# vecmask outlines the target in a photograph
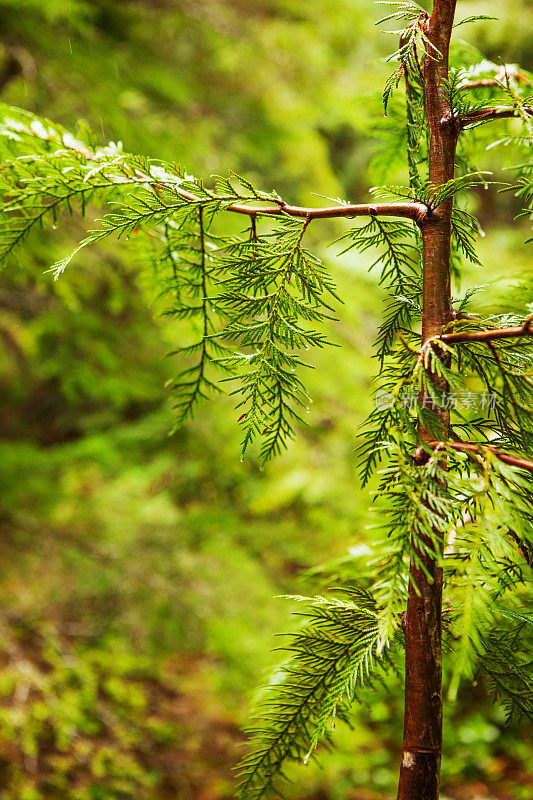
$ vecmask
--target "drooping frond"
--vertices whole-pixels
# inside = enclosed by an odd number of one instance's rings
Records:
[[[497,624],[483,639],[478,671],[486,677],[489,691],[500,703],[505,711],[508,722],[519,721],[524,716],[533,722],[533,683],[531,669],[533,665],[533,619],[531,614],[523,611],[519,613],[500,608],[494,608]]]
[[[405,221],[393,221],[371,218],[366,224],[351,229],[335,241],[344,244],[343,254],[354,248],[361,254],[371,251],[378,254],[368,269],[379,267],[379,284],[387,288],[390,299],[387,305],[383,320],[380,326],[376,343],[376,355],[382,368],[385,359],[391,350],[398,332],[403,327],[410,328],[412,321],[419,314],[420,274],[420,253],[416,227],[412,223]]]
[[[215,368],[222,369],[219,359],[229,354],[215,335],[220,327],[221,310],[213,296],[212,272],[214,268],[209,246],[211,242],[204,218],[204,211],[201,206],[197,209],[190,209],[178,219],[174,218],[166,222],[158,232],[163,246],[158,248],[153,258],[161,291],[167,303],[164,315],[175,320],[186,320],[193,329],[193,341],[177,346],[167,355],[178,356],[187,363],[169,384],[173,397],[173,407],[176,413],[176,426],[180,425],[193,414],[198,402],[221,389],[211,376]]]
[[[484,644],[494,630],[501,603],[520,586],[524,586],[533,576],[531,569],[520,548],[528,550],[531,545],[533,486],[532,478],[518,469],[510,467],[501,461],[488,450],[480,448],[479,453],[470,455],[447,454],[454,474],[454,488],[461,507],[461,517],[453,529],[446,558],[446,569],[452,585],[451,600],[454,611],[453,631],[456,637],[451,648],[453,668],[450,680],[449,696],[455,698],[462,677],[471,677],[483,661]]]
[[[348,243],[340,253],[345,253],[354,248],[363,254],[369,250],[375,250],[379,253],[369,267],[369,271],[378,265],[380,269],[379,277],[380,283],[388,287],[393,285],[399,292],[403,292],[405,279],[417,273],[419,263],[415,230],[412,223],[405,221],[392,221],[372,218],[362,226],[352,228],[336,241]]]
[[[428,460],[426,465],[418,465],[398,447],[393,447],[389,464],[380,473],[381,481],[375,493],[376,501],[376,511],[379,520],[375,526],[384,537],[375,547],[375,556],[377,575],[373,580],[373,591],[381,610],[379,618],[380,647],[390,642],[400,624],[401,614],[407,599],[410,565],[425,570],[423,559],[429,556],[441,563],[444,544],[450,526],[460,513],[460,506],[453,493],[448,490],[443,458],[438,455]]]
[[[434,411],[446,400],[434,382],[440,378],[447,381],[453,389],[460,385],[461,378],[450,369],[444,357],[450,348],[441,342],[438,350],[431,347],[420,348],[420,334],[404,329],[399,336],[396,344],[380,373],[379,380],[374,396],[374,408],[361,427],[357,449],[363,484],[367,482],[376,467],[389,452],[391,445],[401,444],[414,449],[419,442],[417,423],[422,422],[428,432],[433,433],[435,439],[441,439],[442,429]]]
[[[412,325],[418,322],[421,317],[421,279],[417,276],[406,276],[404,280],[404,289],[402,293],[393,288],[389,291],[378,333],[376,340],[376,355],[382,369],[386,357],[391,353],[396,337],[400,331],[410,329]]]
[[[382,5],[396,6],[395,10],[378,21],[377,25],[393,20],[406,23],[402,29],[385,31],[389,34],[399,38],[400,44],[398,49],[389,57],[387,61],[396,61],[399,65],[387,80],[383,94],[385,113],[394,89],[398,86],[403,74],[421,81],[422,75],[422,65],[425,57],[436,59],[441,55],[436,48],[426,37],[422,23],[428,18],[427,11],[414,2],[390,2],[384,1]]]
[[[63,209],[71,212],[76,204],[83,213],[88,200],[112,207],[72,253],[53,266],[57,278],[80,250],[112,236],[147,240],[169,316],[190,323],[193,336],[172,351],[186,362],[171,384],[178,425],[190,416],[200,399],[223,388],[214,379],[216,369],[228,370],[239,381],[235,393],[244,431],[243,453],[254,438],[263,438],[261,456],[263,461],[279,453],[294,434],[294,426],[311,401],[297,371],[307,365],[299,353],[331,343],[317,325],[333,318],[329,299],[336,299],[335,285],[321,261],[304,247],[302,241],[310,220],[284,215],[261,232],[255,214],[247,215],[251,226],[240,236],[223,238],[213,232],[214,218],[236,203],[273,203],[276,211],[284,205],[274,191],[267,195],[239,176],[217,178],[214,190],[185,173],[175,165],[132,156],[116,145],[98,149],[89,137],[79,141],[59,127],[24,112],[13,112],[0,129],[9,158],[0,181],[0,191],[6,199],[0,230],[0,244],[6,257],[32,229],[48,217],[54,223]]]
[[[452,213],[452,246],[457,252],[475,265],[482,266],[481,262],[476,252],[475,245],[476,235],[484,235],[482,230],[476,218],[467,212],[455,206]]]
[[[283,650],[290,652],[290,659],[273,678],[271,683],[262,695],[257,708],[250,751],[242,760],[238,768],[239,777],[238,797],[244,800],[259,800],[283,774],[283,769],[288,761],[306,761],[323,737],[328,738],[328,725],[334,717],[344,718],[357,690],[371,671],[385,660],[377,658],[378,626],[378,612],[373,597],[363,589],[345,590],[347,600],[294,597],[305,604],[305,621],[301,628],[291,635]]]
[[[294,434],[294,425],[311,402],[304,385],[296,373],[297,367],[308,366],[296,352],[331,344],[325,334],[312,326],[332,318],[332,306],[324,298],[325,294],[337,300],[333,282],[319,259],[303,247],[302,241],[309,222],[282,217],[272,231],[247,241],[228,245],[225,256],[218,262],[225,275],[220,281],[222,290],[218,297],[227,319],[220,336],[237,350],[233,355],[221,359],[221,363],[237,371],[240,386],[232,392],[238,397],[237,407],[241,412],[240,421],[244,431],[242,454],[257,435],[264,437],[261,455],[264,461],[279,453]]]

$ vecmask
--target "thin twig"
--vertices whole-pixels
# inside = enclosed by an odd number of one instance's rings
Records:
[[[506,118],[512,118],[520,116],[518,112],[514,107],[508,106],[496,106],[473,110],[459,117],[457,121],[461,129],[467,125],[479,122],[487,121]],[[522,109],[525,114],[529,116],[533,116],[533,106],[523,106]]]
[[[442,342],[449,345],[472,342],[483,342],[491,346],[492,341],[500,339],[510,338],[533,337],[533,314],[526,318],[524,322],[520,327],[504,328],[498,328],[481,331],[464,331],[454,332],[432,336],[423,343],[418,352],[418,357],[415,366],[415,370],[423,361],[425,354],[428,349],[433,349],[433,345]]]
[[[235,213],[243,214],[255,218],[259,215],[276,216],[286,214],[290,216],[308,219],[343,218],[353,218],[357,216],[368,216],[375,217],[379,216],[409,218],[413,220],[420,226],[430,214],[427,204],[413,201],[386,203],[354,204],[343,204],[331,207],[314,208],[295,206],[277,198],[273,197],[264,200],[274,205],[254,206],[238,203],[228,206],[225,210]],[[178,184],[166,184],[135,169],[135,174],[138,179],[153,185],[163,185],[169,188],[182,198],[192,202],[201,203],[206,199],[180,188]],[[79,143],[75,146],[64,142],[66,148],[82,154],[89,160],[96,160],[95,155],[87,148]],[[434,212],[430,213],[435,216]]]
[[[448,344],[454,344],[470,342],[490,342],[494,340],[506,338],[517,338],[533,336],[533,315],[529,315],[520,327],[498,328],[483,331],[457,332],[453,332],[434,337],[432,341],[442,341]]]
[[[533,462],[526,459],[503,452],[492,446],[484,444],[479,444],[471,442],[457,442],[447,441],[446,443],[435,441],[427,443],[436,451],[446,446],[459,451],[478,453],[483,453],[483,451],[489,451],[500,460],[512,466],[526,470],[533,473]]]
[[[420,225],[429,214],[429,208],[424,204],[411,201],[407,202],[371,204],[348,204],[331,207],[314,208],[291,205],[283,201],[272,198],[271,201],[277,205],[265,206],[252,206],[236,203],[229,206],[224,210],[250,216],[254,218],[259,215],[276,216],[286,214],[290,216],[307,219],[344,218],[352,218],[358,216],[388,216],[412,219]],[[179,196],[192,202],[202,203],[203,199],[192,193],[182,189],[173,183],[170,187]],[[149,182],[154,183],[153,178],[144,175]]]

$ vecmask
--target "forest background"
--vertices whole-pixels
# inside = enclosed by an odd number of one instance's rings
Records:
[[[372,406],[372,344],[382,299],[375,276],[366,271],[372,258],[323,252],[346,301],[330,334],[342,346],[318,355],[310,386],[314,400],[307,421],[287,453],[261,471],[254,454],[240,463],[237,414],[229,397],[202,407],[195,421],[169,437],[174,418],[165,385],[178,368],[169,353],[184,331],[165,316],[147,269],[116,244],[85,250],[58,282],[46,270],[66,253],[83,226],[75,216],[66,231],[40,230],[29,239],[18,264],[0,276],[0,429],[2,456],[0,475],[0,799],[5,800],[215,800],[231,797],[231,769],[242,751],[243,728],[253,691],[279,659],[273,634],[296,625],[281,594],[323,589],[318,563],[334,560],[339,574],[346,573],[372,536],[371,489],[359,489],[354,454],[358,427]],[[49,117],[73,130],[80,120],[91,124],[100,142],[122,141],[126,150],[177,161],[196,176],[236,171],[295,203],[321,203],[312,193],[358,200],[379,180],[387,150],[387,120],[383,117],[379,90],[391,69],[383,60],[397,43],[372,27],[383,10],[365,0],[0,0],[0,99]],[[442,795],[453,800],[527,800],[533,793],[531,726],[505,726],[503,712],[489,704],[481,683],[446,711]],[[394,794],[401,734],[402,683],[399,679],[364,690],[352,731],[337,730],[338,751],[321,755],[322,770],[313,765],[292,770],[288,798],[379,800]],[[487,233],[479,248],[484,266],[470,268],[464,285],[487,284],[482,298],[491,309],[512,289],[513,274],[528,268],[523,229],[508,226],[514,201],[494,190],[480,191],[477,212]],[[500,24],[475,23],[467,34],[486,57],[533,69],[533,7],[527,1],[463,0],[458,19],[479,13],[500,17]],[[488,151],[484,168],[499,170],[500,156]],[[342,232],[343,222],[331,222],[331,233]]]

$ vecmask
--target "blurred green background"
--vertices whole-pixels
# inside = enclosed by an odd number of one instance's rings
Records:
[[[229,398],[202,407],[195,422],[169,437],[173,417],[164,385],[178,367],[166,354],[175,342],[176,329],[160,317],[149,272],[119,244],[84,252],[57,283],[46,272],[99,212],[90,209],[88,218],[35,234],[0,279],[0,434],[2,441],[0,480],[0,800],[217,800],[231,797],[231,769],[240,755],[247,712],[253,692],[279,657],[273,635],[294,625],[281,593],[314,592],[321,581],[305,573],[317,564],[349,554],[368,539],[370,492],[359,489],[354,460],[357,430],[371,404],[372,350],[382,297],[364,258],[338,258],[314,239],[333,271],[346,302],[331,333],[341,347],[318,355],[310,384],[314,400],[307,425],[287,454],[261,472],[253,455],[241,464],[235,412]],[[232,169],[296,202],[320,204],[314,193],[357,200],[381,179],[380,147],[387,133],[376,95],[391,68],[382,61],[396,43],[373,27],[384,11],[367,0],[0,0],[0,84],[3,100],[47,116],[73,129],[80,119],[90,124],[101,142],[122,140],[125,149],[179,162],[198,177]],[[503,713],[489,704],[481,683],[446,711],[442,796],[456,800],[529,800],[533,795],[531,727],[505,727]],[[337,730],[338,750],[321,758],[322,767],[296,768],[289,798],[376,800],[394,795],[401,734],[401,680],[364,691],[353,731]],[[506,227],[513,214],[508,197],[487,192],[478,209],[488,234],[480,246],[485,268],[469,271],[463,284],[490,283],[486,304],[508,293],[513,272],[528,267],[522,231]],[[532,7],[529,2],[461,2],[459,17],[481,12],[500,17],[500,24],[478,24],[458,29],[489,57],[533,68]],[[343,227],[328,223],[311,235],[330,241]],[[491,152],[482,166],[495,169],[502,153]]]

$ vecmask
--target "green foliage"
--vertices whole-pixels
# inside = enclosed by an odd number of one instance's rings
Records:
[[[510,625],[497,627],[488,632],[483,642],[482,653],[479,663],[479,668],[487,677],[491,691],[502,703],[508,722],[525,717],[533,718],[533,688],[531,678],[532,641],[530,628],[533,623],[530,614],[518,614],[514,612],[501,613],[501,609],[495,609]]]
[[[409,562],[423,568],[421,554],[430,554],[443,567],[451,603],[448,664],[450,698],[458,696],[462,680],[483,672],[511,718],[532,713],[526,642],[509,655],[505,639],[517,640],[528,620],[516,611],[517,595],[531,575],[526,556],[530,552],[533,494],[530,475],[502,463],[490,448],[499,447],[521,456],[533,452],[532,339],[463,342],[453,347],[438,338],[420,347],[421,238],[415,223],[370,216],[368,224],[352,224],[334,241],[364,257],[369,253],[389,301],[376,336],[381,388],[389,400],[372,410],[359,446],[365,483],[383,460],[377,491],[380,537],[363,564],[350,565],[348,600],[307,598],[306,624],[290,638],[291,659],[266,690],[250,752],[240,764],[241,796],[259,798],[278,781],[288,761],[306,760],[322,739],[329,741],[331,718],[345,718],[365,679],[388,666],[388,647],[397,643],[408,583]],[[3,107],[0,252],[6,261],[45,222],[55,227],[68,213],[76,224],[98,204],[107,212],[67,258],[60,258],[52,269],[58,279],[75,256],[115,238],[127,240],[149,276],[174,338],[171,354],[183,360],[183,367],[169,379],[177,426],[187,423],[201,400],[230,386],[243,431],[242,452],[260,437],[262,463],[279,454],[302,424],[311,397],[299,374],[309,366],[305,352],[331,344],[332,302],[343,296],[321,259],[305,247],[315,228],[310,217],[291,218],[279,193],[255,189],[255,182],[231,173],[215,182],[194,179],[170,161],[130,155],[117,143],[101,147],[83,126],[76,135],[30,112]],[[467,202],[487,183],[486,173],[471,167],[472,156],[480,157],[487,124],[467,123],[459,176],[437,188],[427,181],[427,137],[420,72],[424,59],[439,59],[422,30],[427,13],[413,3],[400,3],[387,18],[405,22],[394,56],[399,65],[385,85],[384,100],[394,134],[389,141],[406,143],[404,172],[396,184],[375,189],[374,196],[418,201],[431,213],[453,198],[452,240],[455,277],[459,278],[467,262],[479,266],[475,236],[482,231]],[[10,740],[23,733],[25,755],[33,759],[51,728],[56,749],[63,750],[75,736],[97,737],[109,708],[94,716],[95,685],[103,679],[112,713],[134,717],[144,695],[111,671],[103,677],[86,653],[66,675],[63,661],[50,663],[52,677],[41,675],[32,687],[52,699],[57,715],[44,713],[39,701],[21,727],[9,708],[0,719]],[[514,154],[531,142],[528,94],[510,80],[501,82],[487,102],[474,102],[464,82],[494,71],[492,61],[464,67],[460,56],[444,88],[454,116],[463,116],[502,101],[515,110],[525,132],[495,140]],[[106,791],[127,796],[156,784],[158,777],[142,769],[135,753],[145,740],[141,725],[124,748],[99,748],[91,764],[92,775],[105,782]],[[442,434],[431,410],[444,402],[438,381],[445,380],[453,392],[470,393],[481,388],[490,401],[482,416],[452,410],[452,434],[477,444],[477,450],[462,453],[450,446],[431,447],[420,439],[421,426],[438,441]],[[222,549],[231,552],[251,584],[258,578],[235,539],[222,537],[224,548],[210,542],[209,520],[200,514],[186,556],[214,579]],[[477,312],[468,292],[447,332],[470,332],[521,324],[533,309],[525,303],[493,317]],[[531,168],[514,161],[515,191],[525,210],[518,218],[531,214]],[[253,207],[238,230],[227,213],[235,204]],[[237,658],[226,633],[212,635],[227,658]],[[405,111],[399,115],[393,93],[405,78]],[[197,502],[202,480],[196,478],[183,506]],[[91,4],[75,4],[72,14],[82,23]],[[58,772],[54,789],[65,790],[68,764]],[[75,698],[62,688],[72,679],[81,687]],[[426,450],[426,464],[414,463],[412,453]],[[221,528],[239,526],[229,512]],[[194,568],[177,573],[193,582]],[[57,19],[71,11],[59,2]],[[171,596],[191,613],[186,598]],[[114,741],[125,735],[119,725],[113,732]],[[164,619],[168,607],[153,612]],[[289,4],[289,13],[305,13]]]
[[[380,484],[377,493],[380,520],[377,524],[386,535],[386,539],[376,545],[374,556],[377,562],[377,574],[372,578],[377,600],[381,607],[380,622],[380,647],[387,645],[400,625],[402,610],[405,606],[409,577],[409,563],[411,559],[418,569],[424,571],[423,557],[429,555],[440,561],[441,544],[451,523],[453,525],[458,515],[457,501],[444,488],[445,471],[438,458],[430,459],[424,469],[420,470],[400,449],[396,449],[386,469],[382,471]]]
[[[331,308],[321,297],[325,291],[336,297],[332,282],[319,260],[301,246],[306,224],[287,219],[264,237],[256,237],[244,252],[241,244],[238,263],[233,262],[234,247],[228,257],[231,261],[233,274],[223,281],[224,291],[221,298],[228,321],[220,334],[223,338],[245,349],[245,354],[239,352],[222,360],[223,364],[240,370],[241,389],[236,390],[242,396],[236,408],[242,410],[241,422],[245,432],[242,447],[242,454],[256,435],[265,435],[261,458],[265,461],[279,453],[294,434],[294,421],[302,421],[299,409],[306,408],[311,401],[301,380],[294,374],[298,366],[309,366],[294,354],[294,350],[305,350],[330,343],[322,333],[309,328],[308,324],[330,319]]]
[[[362,254],[370,250],[376,250],[378,255],[369,268],[380,267],[379,284],[385,286],[392,298],[385,311],[383,321],[380,326],[376,343],[376,355],[382,368],[386,357],[390,352],[397,334],[402,327],[408,327],[420,309],[418,303],[421,287],[420,256],[416,225],[407,221],[390,221],[371,217],[368,223],[350,230],[336,241],[351,242],[341,251],[341,255],[354,247]]]
[[[72,199],[77,198],[84,213],[87,195],[112,186],[128,190],[122,201],[115,194],[110,202],[119,208],[103,217],[100,227],[89,234],[71,254],[52,267],[57,278],[80,250],[113,235],[120,238],[143,233],[162,242],[155,255],[158,275],[163,274],[164,292],[173,300],[168,314],[179,319],[200,319],[199,340],[172,352],[197,358],[196,364],[183,370],[171,383],[176,395],[177,423],[183,423],[198,400],[219,387],[207,376],[207,363],[238,372],[242,388],[235,390],[242,396],[237,405],[244,433],[242,452],[257,435],[265,437],[262,452],[264,462],[279,452],[293,436],[294,421],[301,420],[299,410],[310,402],[304,385],[294,373],[297,367],[308,366],[293,352],[330,343],[321,332],[308,328],[308,323],[331,319],[331,307],[322,297],[326,293],[336,298],[334,284],[319,260],[302,247],[302,240],[309,222],[283,218],[272,231],[258,232],[257,222],[240,237],[211,237],[210,228],[216,213],[238,202],[271,200],[280,204],[278,198],[258,191],[241,177],[239,189],[230,180],[220,181],[214,192],[170,164],[129,156],[113,145],[103,149],[91,149],[62,130],[22,112],[5,120],[1,133],[8,139],[8,149],[25,154],[8,161],[3,192],[10,193],[1,235],[4,256],[8,256],[34,226],[48,214],[54,222],[61,205],[71,210]],[[37,136],[41,140],[43,153],[25,156]],[[213,338],[232,343],[231,351]],[[13,181],[20,187],[17,193],[12,192]],[[191,199],[181,193],[193,193]]]
[[[455,254],[456,258],[462,255],[469,261],[478,266],[482,266],[475,248],[476,234],[483,234],[478,222],[473,216],[464,210],[454,206],[452,214],[452,239],[455,250]]]
[[[254,727],[254,746],[241,762],[238,797],[262,797],[281,773],[286,758],[307,760],[327,730],[328,724],[333,717],[346,719],[346,710],[354,700],[355,692],[373,667],[378,644],[378,626],[375,602],[369,593],[362,590],[346,589],[348,600],[296,597],[290,598],[306,603],[306,621],[283,648],[291,653],[291,658],[274,677],[271,685],[261,697]]]
[[[498,606],[511,599],[518,586],[527,584],[531,577],[527,562],[517,548],[515,537],[529,548],[529,536],[522,538],[529,511],[523,520],[523,510],[531,500],[532,482],[515,470],[491,458],[488,452],[481,463],[476,460],[471,480],[458,487],[465,500],[462,512],[463,523],[457,530],[457,536],[450,550],[447,565],[451,572],[454,589],[463,610],[453,625],[459,637],[454,646],[454,666],[449,689],[450,697],[455,698],[461,676],[472,677],[475,665],[483,663],[484,637],[495,629],[498,616]],[[514,529],[515,521],[520,523],[519,534]]]
[[[146,716],[148,681],[156,677],[148,671],[146,659],[116,652],[113,659],[106,658],[105,651],[87,649],[76,652],[49,630],[20,629],[15,637],[4,621],[0,647],[8,665],[3,669],[0,695],[2,700],[14,696],[14,702],[0,709],[0,729],[2,738],[21,750],[23,760],[40,766],[39,779],[30,787],[24,780],[20,770],[15,767],[6,787],[24,797],[42,797],[41,790],[49,797],[59,797],[66,790],[73,775],[77,775],[80,800],[95,800],[103,795],[115,799],[132,796],[140,790],[146,797],[146,791],[157,783],[157,773],[145,770],[138,754],[163,726]],[[30,638],[41,640],[41,664],[32,663],[25,656]],[[89,772],[90,783],[83,777],[84,770]]]
[[[435,59],[440,55],[425,35],[422,24],[428,17],[427,12],[420,6],[411,2],[383,2],[379,4],[397,6],[397,10],[379,20],[377,24],[393,20],[404,21],[408,23],[403,29],[386,32],[400,38],[400,48],[387,60],[399,62],[399,66],[386,81],[383,96],[385,114],[393,91],[397,88],[403,74],[415,81],[420,81],[422,73],[422,65],[425,57]]]

